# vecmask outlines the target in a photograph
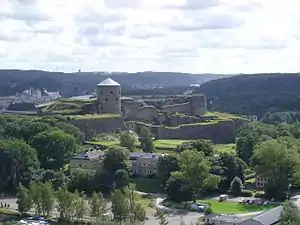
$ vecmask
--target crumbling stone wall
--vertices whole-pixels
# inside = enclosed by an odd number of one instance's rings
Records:
[[[158,110],[153,106],[146,106],[142,108],[139,108],[139,111],[137,115],[136,115],[137,120],[144,121],[151,121],[155,120],[158,114]]]
[[[202,120],[200,118],[193,116],[189,116],[177,114],[173,114],[175,115],[171,115],[169,121],[169,126],[178,126],[182,124],[191,124],[200,123]]]
[[[187,102],[186,103],[170,105],[163,106],[162,108],[162,112],[164,112],[168,114],[182,113],[187,114],[190,112],[190,104],[191,103]]]
[[[111,118],[87,119],[77,119],[69,120],[70,123],[80,128],[86,135],[86,139],[89,139],[93,134],[98,133],[108,133],[120,130],[124,130],[127,129],[124,123],[124,121],[122,117],[117,118],[113,117],[115,118]]]
[[[211,140],[217,144],[222,144],[233,143],[235,142],[236,132],[235,121],[221,121],[217,123],[207,124],[185,124],[178,127],[154,126],[152,129],[152,131],[158,139],[187,139],[185,140],[202,139]]]

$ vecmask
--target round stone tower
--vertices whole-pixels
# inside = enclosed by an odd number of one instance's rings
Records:
[[[121,112],[121,88],[120,84],[109,78],[108,78],[98,84],[97,87],[97,99],[99,103],[100,113],[105,113],[120,114]]]

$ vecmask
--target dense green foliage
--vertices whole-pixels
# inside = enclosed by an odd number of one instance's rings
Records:
[[[45,117],[41,118],[21,116],[0,116],[0,136],[3,140],[0,140],[0,161],[1,159],[0,168],[1,179],[0,186],[0,190],[6,190],[15,191],[20,182],[27,186],[32,180],[46,180],[50,179],[61,182],[65,179],[58,172],[53,174],[44,172],[38,168],[47,169],[52,169],[59,171],[68,163],[71,157],[78,149],[78,145],[82,140],[83,135],[81,131],[72,125],[66,123],[62,118],[56,117]],[[37,176],[32,176],[34,174]]]
[[[300,224],[300,212],[298,206],[293,202],[289,201],[283,205],[283,211],[280,218],[280,225],[296,225]]]
[[[269,111],[273,112],[282,111],[300,111],[300,104],[298,83],[300,83],[300,76],[297,74],[262,74],[258,75],[242,75],[210,81],[202,85],[196,92],[203,93],[207,96],[208,101],[212,104],[208,104],[209,108],[216,111],[220,111],[240,114],[245,115],[257,115],[259,118]]]

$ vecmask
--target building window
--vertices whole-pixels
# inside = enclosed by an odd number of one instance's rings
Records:
[[[105,101],[108,101],[108,98],[105,98]]]
[[[111,94],[114,94],[112,93],[114,92],[110,91]]]
[[[115,98],[116,101],[118,101],[118,98]]]
[[[101,91],[101,95],[103,95],[103,91]]]

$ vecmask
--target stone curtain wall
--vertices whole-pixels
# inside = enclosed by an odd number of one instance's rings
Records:
[[[170,105],[167,105],[162,107],[162,112],[164,112],[168,114],[181,113],[190,115],[190,103],[188,102],[186,103]]]
[[[124,121],[122,117],[118,117],[120,118],[108,118],[88,119],[78,119],[70,120],[69,122],[74,125],[80,128],[86,134],[86,138],[89,139],[93,133],[108,133],[119,130],[125,130],[126,128]]]
[[[221,121],[217,123],[207,124],[188,124],[182,125],[178,127],[154,126],[152,127],[152,131],[158,139],[184,139],[188,140],[201,139],[211,140],[217,144],[221,144],[234,143],[235,141],[236,132],[235,121]]]

